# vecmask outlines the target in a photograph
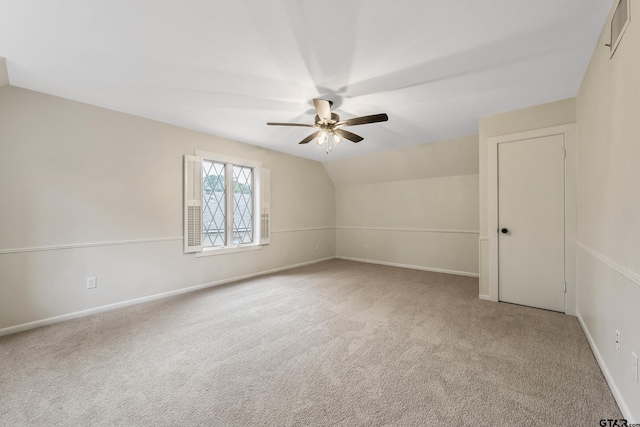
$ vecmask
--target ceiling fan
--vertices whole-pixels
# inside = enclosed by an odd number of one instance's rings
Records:
[[[312,99],[317,113],[314,124],[280,123],[268,122],[267,125],[276,126],[293,126],[317,128],[319,129],[298,143],[301,144],[307,144],[315,138],[317,138],[316,144],[326,147],[327,154],[331,150],[332,146],[340,143],[343,138],[351,141],[357,143],[363,140],[363,137],[343,129],[343,127],[388,121],[388,115],[383,113],[358,117],[341,121],[339,115],[331,112],[332,101],[321,99]]]

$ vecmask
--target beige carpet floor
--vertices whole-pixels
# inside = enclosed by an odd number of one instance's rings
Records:
[[[622,418],[576,318],[537,309],[478,300],[478,279],[335,260],[91,316],[0,338],[0,426],[532,426],[597,426],[601,418]]]

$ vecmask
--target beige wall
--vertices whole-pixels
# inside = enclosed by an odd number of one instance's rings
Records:
[[[2,57],[0,57],[0,88],[9,84],[9,80],[8,75],[6,64],[6,59]]]
[[[480,258],[479,262],[480,268],[480,295],[489,295],[489,279],[488,274],[489,270],[488,219],[489,208],[488,203],[488,138],[511,134],[576,122],[575,97],[550,103],[481,118],[479,122],[479,213],[480,233],[479,250]]]
[[[336,186],[354,185],[426,179],[448,176],[474,175],[478,173],[478,135],[469,136],[374,153],[346,159],[327,162],[323,163]]]
[[[640,423],[640,384],[632,378],[632,351],[640,357],[640,192],[639,188],[640,178],[640,28],[637,7],[631,23],[614,56],[610,59],[609,49],[603,45],[609,42],[610,26],[605,26],[577,96],[577,112],[579,139],[578,152],[578,313],[596,355],[625,415],[631,422]],[[614,342],[616,329],[622,333],[622,354],[616,354]]]
[[[477,136],[471,136],[325,163],[325,166],[336,186],[337,257],[461,274],[478,275],[477,259],[478,213]]]
[[[0,255],[0,329],[144,297],[335,256],[335,200],[334,187],[323,166],[319,163],[129,115],[10,86],[0,88]],[[271,170],[272,244],[257,251],[199,258],[182,253],[182,156],[193,153],[196,148],[260,161]],[[88,276],[98,276],[98,289],[86,290]]]
[[[631,422],[640,422],[640,385],[632,376],[632,353],[640,356],[640,209],[638,186],[640,180],[640,119],[640,26],[633,19],[613,59],[604,44],[609,42],[610,26],[605,25],[576,98],[483,118],[479,125],[480,241],[481,295],[487,284],[488,260],[486,238],[488,234],[487,140],[492,137],[577,122],[577,194],[570,196],[577,200],[576,270],[577,274],[577,316],[624,415]],[[617,354],[615,347],[615,330],[622,332],[621,355]]]

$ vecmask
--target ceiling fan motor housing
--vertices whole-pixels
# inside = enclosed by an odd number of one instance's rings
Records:
[[[331,120],[327,122],[330,124],[333,124],[339,122],[340,120],[340,118],[338,114],[332,112],[331,115]],[[315,117],[315,122],[317,126],[321,126],[323,123],[322,119],[317,115]]]

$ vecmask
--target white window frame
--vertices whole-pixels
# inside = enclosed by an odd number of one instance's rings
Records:
[[[195,253],[195,257],[200,257],[250,251],[262,249],[262,245],[269,244],[269,185],[270,170],[262,168],[262,162],[201,150],[195,150],[195,156],[185,156],[185,172],[184,176],[185,194],[184,206],[185,210],[185,253]],[[200,197],[200,210],[203,206],[202,183],[203,178],[201,172],[197,173],[190,172],[188,164],[191,162],[200,166],[202,170],[202,161],[208,161],[225,164],[227,171],[225,175],[229,180],[233,180],[232,166],[239,166],[252,168],[254,185],[253,186],[253,243],[233,245],[233,212],[234,208],[233,195],[233,189],[226,185],[227,191],[226,216],[227,220],[225,234],[227,242],[231,241],[231,245],[220,247],[188,246],[187,235],[190,220],[192,229],[194,221],[202,234],[202,214],[195,218],[188,215],[188,207],[198,203],[197,199],[193,200],[196,191],[192,188],[199,189]],[[264,214],[266,208],[267,222],[264,222]],[[192,179],[198,179],[199,183],[194,183]],[[203,239],[201,235],[200,239],[201,243]]]

